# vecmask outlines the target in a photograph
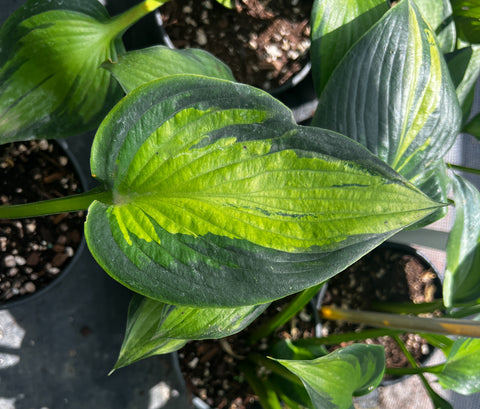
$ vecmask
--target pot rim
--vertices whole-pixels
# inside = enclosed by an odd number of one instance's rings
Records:
[[[311,71],[311,63],[309,53],[307,53],[303,67],[290,78],[283,84],[269,90],[263,90],[273,96],[277,97],[289,90],[295,87],[299,84],[308,76]],[[156,21],[158,25],[161,39],[164,44],[168,47],[172,49],[176,49],[177,48],[174,44],[169,35],[163,23],[162,15],[160,10],[156,10],[154,13]]]
[[[405,254],[417,257],[424,265],[428,265],[441,283],[441,277],[439,271],[431,261],[418,249],[408,244],[391,241],[385,241],[379,245],[379,246],[372,250],[384,248],[404,252]],[[389,386],[401,382],[412,375],[402,375],[404,376],[393,377],[392,379],[382,380],[379,386]],[[317,310],[321,308],[323,299],[328,288],[328,280],[322,287],[317,296],[316,304]],[[426,355],[422,364],[426,363],[433,356],[436,349],[438,349],[433,347],[430,352]],[[322,321],[320,319],[318,324],[320,335],[321,336]]]

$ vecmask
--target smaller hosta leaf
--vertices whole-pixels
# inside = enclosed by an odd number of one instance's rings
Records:
[[[349,409],[353,407],[353,397],[365,394],[377,387],[383,376],[385,368],[385,358],[383,346],[355,344],[338,350],[326,356],[311,360],[276,360],[300,378],[308,392],[314,408],[319,409]]]
[[[78,6],[76,0],[46,2],[50,7],[39,7],[34,1],[30,1],[16,12],[5,24],[0,32],[0,43],[2,47],[0,57],[0,142],[46,137],[51,138],[66,136],[90,129],[96,126],[121,95],[121,90],[109,73],[99,66],[106,60],[116,58],[117,52],[123,50],[121,43],[111,32],[112,27],[103,13],[90,3],[99,3],[93,0],[87,0],[82,8]]]
[[[352,45],[389,9],[386,0],[315,0],[312,12],[312,43],[311,48],[312,68],[315,86],[319,96],[336,67]]]
[[[478,369],[480,366],[480,339],[464,338],[458,338],[455,342],[441,372],[436,374],[440,384],[443,388],[451,390],[464,395],[480,392],[480,372]]]
[[[480,286],[480,217],[480,194],[475,186],[460,176],[452,176],[453,181],[455,208],[456,212],[454,224],[449,236],[447,247],[447,261],[443,291],[445,306],[451,307],[461,303],[473,301],[479,298]]]
[[[165,46],[156,46],[154,47],[132,51],[119,55],[118,60],[114,62],[108,62],[104,64],[104,67],[111,71],[114,76],[119,82],[127,93],[140,86],[156,79],[171,75],[180,74],[195,74],[235,81],[230,68],[208,52],[198,49],[171,49]]]
[[[166,304],[135,294],[130,304],[127,321],[127,327],[125,336],[115,368],[119,368],[150,356],[168,353],[180,349],[188,340],[217,339],[232,335],[244,329],[267,308],[269,304],[232,308],[196,308],[184,307]]]
[[[92,171],[113,193],[113,203],[96,201],[90,206],[86,227],[86,236],[92,254],[107,272],[127,286],[142,294],[168,303],[195,306],[231,306],[261,304],[316,285],[335,274],[397,231],[423,218],[441,206],[424,195],[360,145],[341,135],[316,128],[297,126],[287,108],[265,92],[242,84],[205,77],[184,75],[167,77],[151,82],[132,91],[109,115],[99,129],[92,151]]]

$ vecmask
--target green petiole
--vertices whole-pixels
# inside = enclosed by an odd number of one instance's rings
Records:
[[[139,20],[150,13],[169,1],[170,0],[145,0],[137,5],[131,8],[125,12],[119,15],[114,17],[106,24],[112,39],[117,37],[121,35],[131,26]]]
[[[26,204],[10,205],[0,206],[0,219],[16,219],[42,216],[61,213],[78,211],[83,210],[87,210],[91,203],[96,200],[106,203],[112,203],[113,197],[111,189],[107,191],[102,187],[98,187],[89,191],[74,195]]]

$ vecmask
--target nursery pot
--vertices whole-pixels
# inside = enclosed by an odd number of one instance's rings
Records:
[[[311,66],[309,57],[310,41],[310,31],[309,22],[312,5],[311,1],[301,1],[292,6],[292,0],[279,0],[272,2],[261,0],[236,2],[236,6],[230,10],[213,0],[198,1],[192,0],[176,0],[162,6],[158,15],[160,23],[165,31],[164,43],[173,48],[199,48],[209,51],[230,67],[236,80],[265,90],[279,98],[300,84],[310,73]],[[303,90],[302,98],[310,100],[315,98],[314,89]]]
[[[429,302],[442,297],[442,284],[435,268],[422,254],[412,247],[402,244],[387,242],[378,247],[348,268],[328,281],[327,285],[323,287],[318,299],[318,309],[323,305],[332,305],[338,307],[350,309],[375,310],[375,303],[400,303],[409,302],[420,303]],[[359,341],[371,344],[379,344],[385,347],[386,363],[388,367],[404,367],[409,366],[407,361],[397,343],[388,336]],[[401,336],[407,347],[417,361],[421,364],[426,362],[435,350],[423,339],[417,334],[406,334]],[[320,320],[321,336],[361,331],[369,328],[361,324],[357,324],[340,321],[328,321]],[[384,385],[398,381],[399,377],[385,376],[382,383]],[[346,342],[339,345],[330,345],[329,351],[346,346],[354,342]]]
[[[10,308],[41,296],[61,281],[68,273],[85,247],[83,235],[84,212],[76,212],[42,217],[0,221],[0,245],[1,249],[0,270],[0,308]],[[1,199],[3,205],[33,202],[78,193],[85,190],[86,178],[65,141],[51,141],[42,140],[7,144],[0,146]]]
[[[251,348],[246,345],[246,340],[252,329],[257,328],[276,312],[286,303],[282,299],[271,304],[264,313],[248,327],[238,334],[219,340],[192,341],[178,352],[178,367],[184,378],[191,405],[194,409],[230,408],[233,403],[237,408],[254,409],[261,409],[262,407],[254,393],[246,381],[242,381],[241,371],[237,366],[249,352],[259,352],[265,354],[266,339],[259,341]],[[319,336],[318,315],[315,310],[315,303],[313,299],[295,318],[276,331],[273,339],[279,340],[291,337],[295,339]],[[221,389],[220,395],[214,396],[214,392],[218,393]],[[202,374],[208,374],[204,378]]]

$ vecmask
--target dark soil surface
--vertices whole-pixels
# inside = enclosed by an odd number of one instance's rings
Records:
[[[232,336],[219,340],[192,341],[179,351],[180,365],[186,381],[188,391],[204,400],[211,407],[217,409],[248,409],[259,408],[258,398],[250,388],[238,366],[239,362],[243,360],[248,353],[257,351],[264,354],[267,346],[265,339],[256,344],[253,349],[247,346],[246,339],[253,330],[280,311],[285,304],[284,299],[274,303],[253,323],[243,331]],[[277,340],[288,339],[294,340],[315,337],[315,323],[310,310],[306,309],[296,316],[296,318],[276,332],[272,337]]]
[[[83,212],[65,214],[16,220],[0,220],[0,303],[34,293],[56,279],[72,257],[82,238],[84,218]],[[0,146],[0,204],[4,205],[25,203],[54,198],[81,192],[80,182],[68,157],[58,144],[41,140],[29,142],[8,144]]]
[[[202,48],[217,56],[231,68],[236,79],[240,82],[249,84],[267,90],[271,90],[284,84],[301,69],[309,59],[310,37],[309,21],[313,2],[306,0],[236,0],[234,9],[228,9],[220,5],[214,0],[176,0],[168,3],[160,9],[167,34],[177,48]]]
[[[373,310],[372,303],[385,301],[396,302],[411,302],[418,303],[429,302],[441,297],[441,283],[437,275],[425,261],[411,254],[406,254],[392,248],[380,247],[367,255],[341,273],[329,280],[328,287],[323,304],[352,309]],[[381,338],[367,339],[365,343],[384,345],[385,350],[387,367],[406,367],[410,365],[397,344],[389,335]],[[422,362],[432,351],[431,346],[417,334],[405,334],[400,337],[417,361]],[[321,323],[323,335],[336,334],[366,329],[366,327],[346,322],[332,321],[326,321]],[[346,343],[332,347],[331,350],[351,344]]]

